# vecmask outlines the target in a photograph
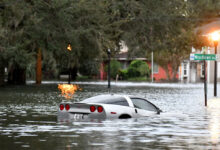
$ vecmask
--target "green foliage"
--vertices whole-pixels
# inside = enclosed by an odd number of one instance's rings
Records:
[[[151,51],[155,51],[155,59],[159,65],[167,66],[169,62],[175,71],[182,60],[188,57],[192,46],[199,48],[205,44],[208,45],[207,40],[201,40],[201,34],[193,32],[196,27],[210,22],[218,18],[220,9],[219,4],[212,0],[143,0],[123,0],[119,1],[115,0],[50,0],[20,1],[0,0],[0,65],[9,68],[17,67],[29,70],[30,77],[32,71],[35,66],[35,56],[38,48],[42,48],[43,60],[43,68],[46,72],[51,71],[56,74],[61,70],[68,68],[78,68],[82,69],[86,62],[97,60],[101,61],[106,58],[106,50],[110,48],[113,56],[119,51],[120,47],[119,43],[122,39],[129,48],[129,53],[131,57],[138,56],[144,57],[148,56]],[[144,66],[131,68],[128,72],[131,76],[148,76],[149,71]],[[80,71],[86,74],[96,74],[97,67],[91,64],[87,70]],[[115,77],[118,72],[119,65],[115,65],[111,76]],[[69,42],[72,47],[72,51],[67,51],[66,48]],[[126,78],[126,71],[121,71],[122,76]]]
[[[150,72],[151,72],[149,67],[147,63],[145,62],[138,67],[138,71],[139,71],[141,76],[151,77],[150,76]]]
[[[90,79],[92,79],[88,76],[77,76],[76,80],[79,81],[86,81]]]
[[[121,67],[121,63],[119,61],[115,60],[111,60],[110,64],[111,78],[114,78],[115,79],[118,73],[118,75],[119,75]],[[105,68],[105,72],[108,72],[108,65],[106,65]]]
[[[59,71],[57,67],[57,63],[52,53],[53,52],[45,51],[44,50],[43,57],[44,55],[42,62],[42,67],[44,78],[45,79],[49,79],[58,77],[59,73],[58,71]]]
[[[119,75],[122,79],[123,80],[127,80],[128,78],[128,70],[126,69],[122,70],[120,70]]]
[[[121,66],[120,62],[116,61],[117,60],[112,60],[110,64],[111,68],[111,77],[114,78],[115,78],[118,73],[119,75],[119,72],[121,68]]]
[[[41,48],[43,53],[43,68],[44,72],[54,72],[55,75],[60,70],[68,68],[78,68],[87,61],[100,60],[106,55],[105,50],[110,47],[112,50],[117,49],[118,45],[119,33],[117,29],[120,24],[117,19],[117,27],[113,18],[114,16],[112,11],[105,11],[109,9],[110,1],[96,1],[84,0],[86,1],[65,0],[61,1],[57,0],[45,1],[46,0],[13,2],[13,1],[4,0],[0,2],[0,49],[1,54],[0,56],[8,65],[13,66],[18,65],[23,68],[28,68],[28,70],[33,70],[29,67],[34,67],[35,59],[32,58],[36,53],[38,48]],[[68,43],[70,43],[72,47],[72,51],[67,51],[66,48]],[[97,69],[93,69],[92,74],[96,74]],[[18,56],[19,51],[23,54]]]
[[[141,56],[149,56],[149,52],[154,51],[155,53],[155,60],[159,65],[164,66],[165,70],[168,70],[167,65],[170,64],[174,72],[174,78],[180,64],[184,59],[188,58],[191,51],[192,46],[199,48],[205,45],[211,45],[204,38],[200,33],[196,33],[195,30],[199,25],[208,23],[214,20],[219,17],[220,7],[217,6],[220,4],[215,1],[209,0],[186,0],[188,1],[180,0],[159,0],[155,1],[151,0],[147,1],[141,0],[140,1],[130,0],[127,5],[121,6],[126,14],[126,8],[131,8],[127,10],[133,17],[129,21],[128,23],[123,26],[126,30],[124,36],[123,34],[123,39],[130,49],[129,53],[130,57]]]
[[[128,78],[128,81],[150,81],[152,79],[145,77],[135,77],[131,78]]]
[[[95,61],[85,61],[84,63],[80,65],[79,70],[80,74],[84,75],[85,76],[97,76],[99,72],[100,64],[99,62]]]
[[[149,77],[150,75],[150,70],[148,64],[146,62],[139,60],[135,60],[133,61],[132,61],[128,68],[128,76],[131,77],[142,77],[144,76]]]

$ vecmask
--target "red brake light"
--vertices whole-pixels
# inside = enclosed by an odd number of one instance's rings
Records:
[[[98,106],[97,109],[99,113],[103,112],[103,107],[102,106]]]
[[[64,105],[62,104],[60,104],[60,110],[62,111],[64,109]]]
[[[67,105],[66,103],[65,108],[67,111],[70,109],[70,105],[68,104]]]
[[[111,112],[111,114],[118,114],[115,112]]]
[[[95,106],[90,106],[90,111],[93,112],[97,109],[96,108]]]

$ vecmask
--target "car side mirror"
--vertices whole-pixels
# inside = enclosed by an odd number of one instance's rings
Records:
[[[157,114],[159,114],[163,111],[162,110],[158,108],[157,110]]]
[[[135,109],[135,113],[138,113],[137,109]]]

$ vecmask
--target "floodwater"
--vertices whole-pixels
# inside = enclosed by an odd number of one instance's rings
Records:
[[[211,106],[204,108],[203,84],[156,84],[118,83],[111,88],[111,93],[136,95],[146,98],[159,107],[164,112],[159,115],[144,118],[121,120],[118,119],[114,120],[92,121],[86,122],[79,121],[57,122],[57,113],[58,105],[63,99],[55,83],[48,83],[38,86],[33,84],[29,84],[25,86],[8,86],[0,88],[0,150],[13,149],[19,150],[32,149],[40,150],[47,149],[55,150],[66,149],[82,150],[86,149],[97,150],[107,149],[112,150],[122,150],[163,149],[197,149],[220,149],[220,103],[213,100],[208,102]],[[78,83],[83,90],[77,92],[71,101],[78,101],[95,95],[108,93],[107,87],[104,83]],[[213,92],[213,85],[208,85],[208,99],[212,98]]]

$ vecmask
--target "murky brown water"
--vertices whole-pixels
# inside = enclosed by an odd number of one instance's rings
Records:
[[[136,149],[214,149],[220,149],[220,109],[216,108],[220,103],[212,101],[213,106],[208,108],[204,108],[203,91],[203,84],[192,85],[170,84],[144,84],[140,86],[133,84],[128,84],[124,83],[119,86],[113,86],[111,92],[113,93],[137,95],[148,99],[163,110],[163,114],[145,118],[122,120],[109,120],[89,122],[57,122],[57,104],[62,101],[62,98],[56,84],[47,84],[39,86],[34,85],[20,86],[9,86],[0,88],[0,150],[13,149],[37,149],[41,150],[46,149],[56,150],[63,149],[107,149],[111,150],[116,149],[120,150],[125,149],[131,150]],[[109,93],[105,85],[94,85],[87,83],[79,86],[84,89],[76,93],[74,100],[79,100],[103,93]],[[213,93],[212,85],[209,85],[209,93],[208,98],[211,98]]]

